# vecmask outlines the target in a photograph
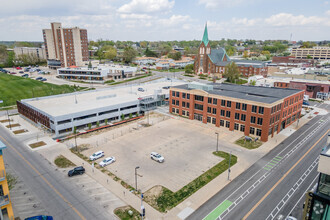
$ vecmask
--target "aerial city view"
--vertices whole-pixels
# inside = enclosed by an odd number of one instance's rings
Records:
[[[330,220],[330,72],[330,1],[285,0],[226,0],[86,0],[72,1],[9,0],[1,2],[0,31],[0,220],[245,220]]]

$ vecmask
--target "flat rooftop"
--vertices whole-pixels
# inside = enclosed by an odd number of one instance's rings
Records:
[[[22,103],[25,103],[51,116],[55,117],[67,115],[76,113],[80,112],[89,111],[111,106],[116,105],[123,103],[132,102],[136,101],[140,98],[148,97],[154,95],[156,90],[161,92],[159,94],[169,94],[169,89],[162,89],[163,87],[168,86],[176,86],[184,83],[185,82],[175,81],[165,80],[165,81],[136,85],[118,87],[96,90],[59,95],[35,98],[22,100]],[[138,90],[139,88],[143,88],[144,92]]]
[[[257,102],[270,104],[297,93],[301,91],[301,90],[294,89],[267,87],[248,86],[222,83],[223,84],[215,83],[216,84],[210,83],[212,84],[206,84],[213,86],[213,89],[206,91],[211,94],[214,94],[227,97],[253,101]],[[175,86],[173,87],[187,90],[194,90],[194,88],[189,88],[187,84]]]

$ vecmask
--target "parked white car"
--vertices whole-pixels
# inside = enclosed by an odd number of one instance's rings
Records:
[[[161,155],[155,152],[151,152],[151,159],[152,159],[160,163],[164,162],[164,157]]]
[[[115,162],[115,160],[116,162],[115,157],[108,157],[106,158],[98,164],[102,167],[104,167],[110,164]]]
[[[93,161],[98,159],[104,156],[104,152],[103,151],[100,151],[96,152],[92,155],[89,157],[89,160]]]

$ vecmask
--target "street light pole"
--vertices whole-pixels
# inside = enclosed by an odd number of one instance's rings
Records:
[[[137,188],[137,169],[141,168],[138,166],[136,167],[135,168],[135,184],[136,188],[135,186],[136,191],[138,191]]]
[[[230,151],[229,163],[228,172],[228,180],[230,180],[230,172],[231,172],[230,168],[231,160],[231,156],[232,152]]]
[[[217,132],[214,133],[217,135],[217,139],[216,152],[218,152],[218,141],[219,133]]]

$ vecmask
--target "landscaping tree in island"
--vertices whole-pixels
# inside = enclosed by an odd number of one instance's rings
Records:
[[[240,73],[238,67],[235,62],[232,62],[228,64],[225,69],[225,73],[223,75],[226,79],[227,77],[227,82],[235,83],[235,80],[238,80],[240,75]]]
[[[130,113],[129,116],[130,120],[132,117],[132,113]]]
[[[186,65],[184,69],[186,71],[184,72],[190,74],[194,72],[194,65],[193,64],[190,64]]]
[[[121,116],[122,121],[123,120],[125,119],[125,115],[123,113]]]
[[[98,120],[96,123],[97,128],[98,127],[99,127],[100,124]]]
[[[135,114],[135,117],[138,117],[139,115],[137,111]]]
[[[105,125],[109,124],[108,123],[108,119],[105,119]]]
[[[89,131],[91,129],[92,125],[90,122],[88,125]]]

